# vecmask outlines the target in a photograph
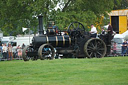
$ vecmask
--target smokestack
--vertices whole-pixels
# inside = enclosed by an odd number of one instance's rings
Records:
[[[38,16],[39,24],[39,36],[42,36],[44,34],[43,25],[43,16],[41,15]]]

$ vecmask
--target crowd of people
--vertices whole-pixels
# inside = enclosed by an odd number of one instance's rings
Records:
[[[122,43],[121,54],[120,55],[124,56],[128,55],[128,40],[126,40]],[[118,56],[120,54],[117,54],[117,49],[118,51],[117,44],[115,41],[112,46],[111,51],[114,56]]]
[[[24,42],[22,46],[22,47],[19,45],[16,47],[15,52],[12,45],[11,44],[10,42],[7,46],[6,44],[7,43],[3,44],[2,45],[2,49],[0,51],[2,55],[1,54],[2,59],[13,60],[15,59],[13,58],[19,58],[19,60],[22,56],[22,50],[25,46]]]

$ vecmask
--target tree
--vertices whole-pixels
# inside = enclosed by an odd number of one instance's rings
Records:
[[[44,24],[45,28],[47,26],[47,22],[52,19],[53,20],[55,20],[60,29],[68,28],[68,26],[71,22],[76,21],[78,21],[85,25],[87,31],[91,23],[95,24],[98,27],[102,26],[101,20],[103,20],[102,16],[107,16],[107,12],[110,12],[113,8],[115,9],[119,9],[119,5],[122,9],[123,8],[127,7],[127,0],[0,0],[0,9],[1,7],[0,14],[0,27],[1,29],[4,33],[4,35],[13,35],[22,34],[22,27],[31,28],[36,34],[37,30],[38,22],[37,16],[41,14],[44,16]],[[55,10],[56,5],[60,6],[60,9]]]
[[[64,28],[73,21],[78,21],[84,24],[87,29],[89,28],[90,24],[95,24],[97,27],[103,25],[103,23],[101,23],[101,20],[103,20],[102,16],[107,16],[107,13],[111,11],[113,9],[114,5],[114,0],[59,0],[60,6],[61,9],[59,11],[59,8],[55,14],[57,15],[56,17],[56,21],[58,25],[59,26],[63,29]],[[118,1],[120,0],[115,0]],[[62,24],[63,22],[63,26]]]
[[[48,16],[49,18],[49,14],[48,14],[50,10],[52,10],[55,6],[56,0],[1,0],[0,3],[0,8],[3,8],[0,11],[0,23],[1,21],[0,27],[4,34],[5,35],[10,35],[10,34],[14,35],[18,34],[22,34],[22,27],[25,27],[33,29],[33,28],[37,27],[38,23],[37,18],[38,15],[40,14],[44,15],[44,20],[46,23]]]
[[[26,1],[26,2],[20,0],[16,1],[18,0],[1,0],[0,3],[1,8],[2,8],[0,12],[1,16],[0,18],[0,22],[2,22],[1,27],[1,29],[4,33],[4,35],[8,35],[20,33],[22,32],[20,28],[22,27],[20,26],[27,26],[29,22],[30,16],[27,14],[29,14],[32,12],[27,10],[28,5],[26,5],[30,2],[27,2],[27,0]]]
[[[113,9],[116,10],[120,9],[124,9],[128,8],[128,0],[114,0],[114,4],[115,2],[114,7]]]

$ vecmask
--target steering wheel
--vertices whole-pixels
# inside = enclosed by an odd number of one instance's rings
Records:
[[[84,31],[85,33],[85,29],[83,25],[84,24],[82,24],[79,22],[73,22],[68,26],[68,30],[67,31],[70,37],[75,37],[80,36]]]

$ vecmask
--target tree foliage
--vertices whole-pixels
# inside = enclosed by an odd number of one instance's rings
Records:
[[[114,2],[115,4],[113,9],[115,10],[122,9],[128,9],[128,0],[115,0]]]
[[[101,23],[102,17],[103,16],[107,16],[107,13],[111,11],[113,9],[114,5],[114,0],[60,0],[61,9],[57,11],[60,11],[56,13],[57,17],[56,21],[59,26],[61,26],[62,29],[67,26],[67,24],[71,23],[73,21],[78,21],[84,24],[87,29],[89,28],[90,24],[95,24],[97,27],[103,25],[103,23]],[[60,24],[63,23],[63,25]]]
[[[87,29],[89,28],[90,24],[95,24],[97,27],[102,25],[105,23],[101,23],[101,20],[103,20],[103,17],[101,16],[107,16],[107,12],[109,12],[113,9],[122,9],[127,7],[127,5],[128,1],[126,0],[0,0],[0,9],[1,7],[0,14],[0,27],[4,34],[5,35],[13,35],[22,34],[22,27],[32,28],[30,29],[36,32],[37,30],[38,23],[37,18],[37,16],[41,14],[44,16],[44,26],[46,26],[47,22],[52,19],[52,20],[56,21],[56,25],[58,25],[59,29],[62,29],[67,28],[70,23],[74,21],[78,21],[82,23],[86,28]],[[55,6],[56,7],[59,6],[59,9],[55,10]]]
[[[5,35],[12,35],[21,34],[22,32],[22,27],[25,27],[33,29],[35,28],[36,29],[37,27],[38,23],[37,19],[37,15],[41,14],[44,15],[45,19],[44,20],[46,21],[48,17],[49,10],[53,9],[55,7],[55,3],[51,2],[55,0],[0,0],[0,9],[1,7],[0,14],[0,23],[1,21],[0,27],[4,34]],[[34,30],[36,31],[38,30],[36,30]]]

